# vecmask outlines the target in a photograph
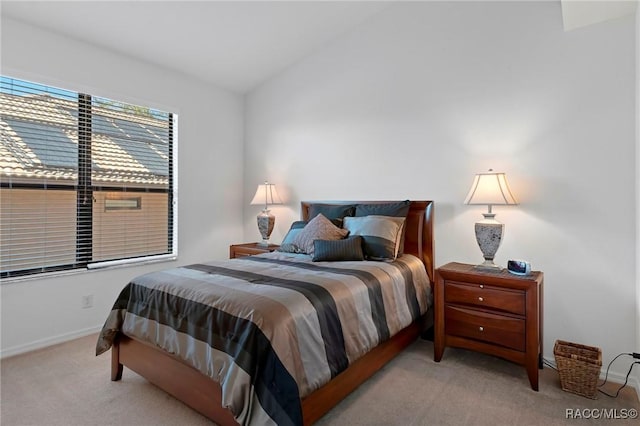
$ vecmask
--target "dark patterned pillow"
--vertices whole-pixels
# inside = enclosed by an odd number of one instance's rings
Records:
[[[292,242],[295,245],[300,248],[301,252],[309,254],[313,254],[314,250],[314,246],[313,241],[317,239],[330,240],[336,240],[341,239],[347,236],[349,232],[336,226],[322,214],[319,214],[312,219],[308,223],[294,238]]]
[[[364,261],[364,256],[362,248],[362,236],[351,236],[344,239],[338,240],[314,240],[314,253],[312,257],[312,261]]]
[[[344,221],[344,228],[350,232],[350,235],[360,235],[363,239],[364,252],[366,259],[375,260],[394,260],[398,255],[402,232],[404,226],[405,218],[373,215],[359,217],[346,217]]]
[[[319,203],[317,204],[311,204],[309,207],[308,218],[311,219],[319,214],[323,214],[326,218],[331,219],[342,219],[347,216],[354,216],[356,205],[339,205],[323,204]]]

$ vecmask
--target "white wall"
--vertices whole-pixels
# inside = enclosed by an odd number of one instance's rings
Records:
[[[462,205],[475,173],[491,168],[506,172],[520,206],[493,208],[506,227],[505,239],[496,259],[503,266],[509,258],[525,258],[545,273],[544,356],[553,359],[553,341],[563,339],[601,347],[605,364],[619,353],[632,351],[637,320],[635,264],[636,186],[635,161],[635,32],[633,16],[564,33],[558,2],[408,2],[393,5],[249,94],[246,101],[244,201],[247,205],[256,185],[266,178],[277,184],[288,204],[272,209],[277,219],[273,240],[279,241],[298,214],[300,200],[347,199],[433,199],[436,203],[436,265],[456,261],[479,263],[482,258],[473,234],[473,223],[481,218],[482,207]],[[257,239],[256,209],[245,209],[245,240]],[[628,366],[613,371],[618,380]]]
[[[179,114],[178,141],[178,168],[179,205],[178,209],[179,257],[176,262],[166,262],[143,266],[80,273],[58,277],[17,282],[3,282],[1,287],[2,355],[7,356],[91,332],[101,327],[118,293],[130,279],[142,273],[175,265],[228,257],[228,244],[240,241],[243,233],[242,210],[243,100],[241,96],[216,88],[183,75],[161,69],[93,46],[2,17],[2,74],[31,80],[111,98],[165,109]],[[94,294],[94,308],[81,309],[81,296]]]

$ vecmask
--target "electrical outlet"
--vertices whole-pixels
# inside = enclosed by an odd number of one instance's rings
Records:
[[[91,293],[90,295],[88,295],[82,296],[81,301],[81,308],[85,309],[93,307],[94,297]]]

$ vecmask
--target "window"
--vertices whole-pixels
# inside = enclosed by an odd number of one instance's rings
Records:
[[[0,276],[4,278],[60,270],[87,268],[154,258],[175,256],[174,197],[174,131],[176,120],[175,114],[2,76],[0,80]]]

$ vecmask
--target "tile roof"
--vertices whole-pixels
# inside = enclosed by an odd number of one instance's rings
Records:
[[[77,126],[77,103],[48,95],[19,96],[0,92],[0,177],[27,181],[49,179],[72,184],[77,180],[78,133]],[[94,104],[92,108],[92,181],[94,185],[148,185],[166,187],[168,183],[168,121],[149,116],[130,114]]]

